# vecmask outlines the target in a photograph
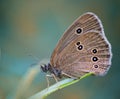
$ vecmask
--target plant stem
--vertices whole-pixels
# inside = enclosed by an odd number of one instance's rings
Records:
[[[30,99],[43,99],[52,93],[58,90],[68,86],[77,82],[80,80],[89,76],[93,74],[92,73],[88,73],[84,75],[79,79],[75,79],[77,80],[70,78],[68,78],[64,80],[60,81],[53,85],[48,88],[45,89],[37,93],[29,98]]]

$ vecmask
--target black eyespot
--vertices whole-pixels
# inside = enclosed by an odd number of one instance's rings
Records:
[[[98,68],[98,65],[94,65],[94,68]]]
[[[81,46],[80,44],[78,47],[78,50],[82,50],[83,48],[82,44]]]
[[[97,53],[97,50],[95,49],[92,50],[93,53]]]
[[[98,60],[98,58],[97,57],[93,57],[92,59],[94,62]]]
[[[80,45],[80,42],[77,42],[76,45]]]
[[[75,31],[79,34],[83,31],[81,30],[83,29],[79,28]]]

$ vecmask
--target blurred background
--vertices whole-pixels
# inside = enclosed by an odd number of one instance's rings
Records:
[[[112,61],[112,65],[107,75],[103,77],[98,77],[92,76],[84,79],[77,83],[56,92],[47,97],[47,99],[106,99],[120,99],[120,68],[119,64],[120,60],[120,43],[119,45],[120,39],[120,0],[0,0],[0,99],[25,99],[30,96],[34,94],[47,87],[47,84],[44,73],[40,73],[39,68],[34,70],[31,68],[34,68],[33,64],[38,64],[41,60],[50,58],[51,54],[59,39],[63,33],[73,21],[81,15],[86,12],[93,12],[97,14],[101,20],[103,24],[106,35],[112,46],[113,57]],[[52,79],[50,83],[55,83]]]

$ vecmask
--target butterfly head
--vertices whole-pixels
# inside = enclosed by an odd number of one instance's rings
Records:
[[[42,71],[46,73],[50,72],[48,73],[53,74],[57,77],[60,78],[62,77],[62,75],[61,70],[58,69],[54,67],[53,68],[49,62],[46,66],[46,64],[42,66],[40,66]]]

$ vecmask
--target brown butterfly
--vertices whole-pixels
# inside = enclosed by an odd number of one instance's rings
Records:
[[[111,50],[111,46],[106,37],[104,33],[103,27],[101,21],[94,13],[88,12],[81,16],[67,29],[54,50],[51,57],[50,62],[48,65],[41,66],[42,71],[51,73],[55,78],[69,77],[72,78],[79,78],[83,75],[90,72],[94,74],[94,75],[98,75],[101,76],[106,74],[110,67],[111,63],[112,54]]]

